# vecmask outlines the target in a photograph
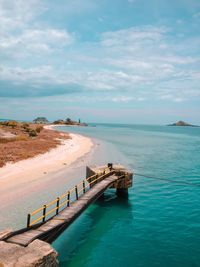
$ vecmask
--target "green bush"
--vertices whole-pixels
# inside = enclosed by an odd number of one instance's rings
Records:
[[[31,128],[26,128],[25,130],[28,134],[31,130]]]
[[[36,128],[36,132],[39,133],[42,131],[43,127],[44,126],[37,126]]]
[[[9,121],[7,124],[7,126],[9,126],[13,128],[17,127],[18,123],[15,121]]]
[[[26,129],[29,128],[29,124],[27,123],[23,123],[22,126],[22,128]]]
[[[6,126],[8,126],[9,121],[8,123],[8,121],[5,121],[1,122],[1,125]]]
[[[29,132],[29,136],[32,137],[36,137],[37,135],[37,134],[36,130],[30,130]]]

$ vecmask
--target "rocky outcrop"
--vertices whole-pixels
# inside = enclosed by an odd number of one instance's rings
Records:
[[[74,126],[88,126],[88,124],[83,122],[83,124],[80,120],[79,118],[79,121],[75,121],[70,119],[71,118],[68,118],[65,120],[60,119],[53,122],[53,124],[57,125],[61,125]]]
[[[171,124],[167,125],[170,126],[186,126],[195,127],[199,127],[197,125],[193,125],[185,122],[183,121],[178,121],[178,122]]]
[[[57,267],[59,266],[57,258],[58,254],[51,246],[51,245],[47,243],[40,240],[35,240],[30,244],[26,247],[21,246],[16,244],[8,243],[4,241],[0,241],[0,267]]]

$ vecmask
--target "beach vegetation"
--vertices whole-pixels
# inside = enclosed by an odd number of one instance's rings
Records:
[[[10,142],[21,141],[27,141],[28,139],[29,138],[25,135],[19,135],[15,137],[6,138],[8,137],[0,137],[0,144],[5,144]]]
[[[70,138],[68,134],[62,134],[56,131],[51,130],[43,128],[43,126],[39,124],[30,123],[22,122],[10,123],[10,121],[5,122],[0,122],[0,167],[2,167],[8,162],[17,162],[17,161],[33,157],[46,152],[60,144],[62,139],[68,139]],[[14,125],[14,130],[12,126],[12,125]]]
[[[30,137],[36,137],[38,135],[36,130],[32,129],[30,129],[29,134]]]
[[[32,129],[28,127],[24,129],[25,131],[25,132],[29,133],[31,130]]]
[[[68,117],[69,118],[67,118],[64,120],[61,119],[57,120],[54,121],[53,124],[68,125],[83,126],[88,126],[88,124],[84,123],[83,124],[79,118],[78,121],[73,120]]]
[[[17,141],[28,141],[28,136],[24,135],[19,135],[14,139]]]
[[[37,126],[35,130],[38,134],[39,133],[43,130],[43,126]]]
[[[67,124],[71,124],[72,122],[73,121],[69,118],[67,118],[66,121]]]
[[[15,139],[14,138],[10,138],[0,137],[0,144],[2,144],[15,141]]]
[[[22,126],[22,128],[26,129],[29,128],[29,123],[23,123]]]
[[[65,121],[61,119],[54,121],[53,124],[65,124]]]
[[[7,121],[2,121],[1,123],[0,121],[0,125],[5,126],[7,125]]]
[[[16,121],[8,121],[6,125],[12,128],[16,128],[18,124]]]

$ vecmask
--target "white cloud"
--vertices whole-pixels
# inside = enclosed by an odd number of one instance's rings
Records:
[[[37,29],[30,30],[26,30],[21,37],[22,42],[27,42],[40,43],[38,42],[44,43],[48,43],[48,44],[53,46],[57,45],[59,46],[63,46],[72,42],[72,38],[65,30],[49,29],[48,28],[45,30],[40,30],[42,29],[37,30]]]
[[[163,27],[158,27],[160,28],[150,26],[146,26],[144,27],[134,27],[113,32],[106,32],[102,34],[102,45],[105,46],[109,47],[116,46],[121,46],[130,44],[133,46],[139,42],[144,41],[147,45],[148,43],[150,44],[158,42],[162,40],[164,36],[164,35],[168,30],[167,28]]]
[[[45,27],[36,20],[38,15],[45,11],[47,7],[41,4],[41,1],[37,0],[17,0],[13,1],[9,0],[0,0],[0,26],[1,24],[0,33],[0,52],[4,57],[9,58],[17,58],[30,56],[44,53],[48,53],[53,51],[57,49],[63,48],[64,46],[72,44],[75,37],[64,29],[58,29],[49,27]]]
[[[3,71],[0,72],[0,79],[10,81],[14,84],[24,83],[25,84],[29,83],[38,88],[44,88],[48,82],[57,88],[66,86],[66,88],[72,84],[76,86],[75,91],[78,87],[84,90],[91,92],[112,92],[114,102],[124,102],[133,100],[142,101],[149,99],[160,99],[179,102],[181,92],[184,100],[194,96],[195,92],[198,97],[199,72],[196,71],[199,62],[199,58],[190,54],[188,48],[192,49],[192,42],[184,43],[178,41],[175,46],[172,40],[173,31],[163,27],[154,27],[150,26],[140,27],[133,27],[116,31],[103,33],[100,38],[99,42],[82,43],[73,47],[74,35],[65,30],[48,27],[40,27],[39,23],[34,27],[27,22],[25,27],[21,25],[20,32],[15,32],[9,31],[0,37],[0,52],[4,56],[22,59],[28,57],[32,60],[32,64],[27,67],[20,65],[20,67],[15,66],[5,67],[2,62]],[[28,16],[27,21],[32,20],[34,16],[32,11],[32,15]],[[183,82],[188,93],[183,92]],[[65,48],[71,44],[70,52]],[[118,95],[125,92],[130,95]],[[49,89],[45,89],[47,94]]]
[[[33,29],[25,30],[22,34],[18,35],[0,36],[0,54],[4,57],[9,60],[30,58],[31,58],[33,62],[35,58],[39,58],[43,59],[47,55],[56,51],[61,50],[73,43],[74,39],[73,35],[70,35],[67,31],[48,28],[46,29]]]
[[[16,82],[30,81],[34,82],[34,80],[37,81],[42,79],[46,79],[51,77],[55,77],[53,75],[53,70],[52,66],[46,65],[47,66],[42,66],[34,68],[26,69],[21,68],[17,67],[15,68],[5,67],[1,67],[0,70],[0,79],[3,80],[8,80]]]
[[[10,0],[0,0],[0,18],[1,32],[9,31],[14,30],[21,28],[25,28],[27,24],[35,18],[45,10],[47,9],[45,7],[40,0],[28,0],[30,1],[24,0],[14,0],[16,1]]]
[[[115,97],[111,99],[113,102],[126,102],[124,103],[129,102],[136,99],[134,97],[126,96],[117,96],[119,97]]]
[[[184,102],[186,100],[184,98],[176,97],[178,98],[174,98],[173,101],[176,102]]]

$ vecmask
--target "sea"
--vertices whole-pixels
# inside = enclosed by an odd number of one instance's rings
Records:
[[[135,173],[133,177],[133,187],[129,189],[128,198],[118,198],[114,189],[108,189],[105,194],[105,198],[97,201],[93,204],[53,243],[53,247],[58,251],[60,266],[65,267],[165,267],[200,267],[200,127],[180,127],[139,125],[93,124],[87,127],[59,127],[63,131],[78,133],[93,138],[96,143],[96,149],[91,158],[91,164],[105,164],[109,162],[123,164]]]

